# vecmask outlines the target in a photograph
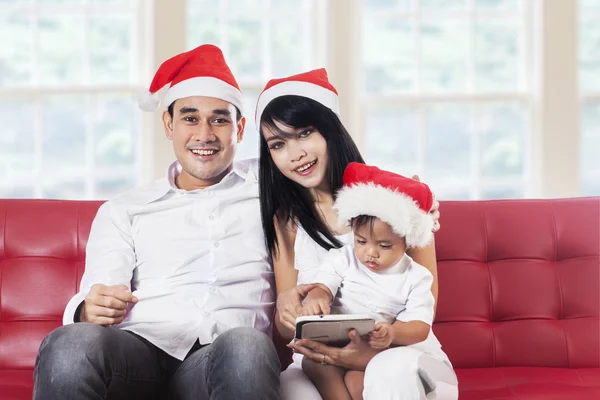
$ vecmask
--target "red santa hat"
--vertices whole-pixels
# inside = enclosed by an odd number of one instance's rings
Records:
[[[170,86],[165,96],[165,108],[169,107],[174,101],[183,98],[195,96],[204,96],[216,98],[229,102],[238,108],[242,112],[243,98],[239,86],[225,60],[222,51],[214,45],[206,44],[194,49],[177,55],[162,63],[155,75],[148,92],[139,97],[139,105],[142,110],[151,111],[156,110],[160,103],[157,92],[170,82]]]
[[[385,171],[373,166],[352,162],[347,167],[344,173],[342,189],[338,192],[334,206],[337,210],[339,219],[342,224],[349,224],[352,219],[360,215],[367,215],[376,217],[390,225],[398,235],[405,237],[407,247],[424,247],[429,244],[433,237],[432,231],[434,224],[433,217],[429,214],[433,201],[433,194],[427,185],[418,181],[391,172]]]
[[[270,102],[277,98],[282,96],[293,95],[305,97],[309,98],[318,102],[332,110],[337,115],[339,115],[339,109],[338,94],[334,86],[329,81],[326,69],[322,68],[283,78],[273,79],[269,81],[259,96],[257,103],[255,118],[257,126],[260,124],[260,119],[264,110]]]

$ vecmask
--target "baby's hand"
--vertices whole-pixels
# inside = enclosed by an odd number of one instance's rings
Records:
[[[390,346],[392,342],[394,337],[394,333],[392,325],[384,322],[380,322],[375,325],[374,330],[370,333],[369,338],[369,344],[372,348],[379,349],[386,349]]]
[[[328,293],[323,289],[317,286],[309,292],[305,299],[302,311],[302,316],[318,315],[325,314],[325,315],[330,313],[330,297]]]

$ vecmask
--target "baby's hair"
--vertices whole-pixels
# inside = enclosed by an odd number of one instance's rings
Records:
[[[359,215],[359,216],[352,218],[350,222],[351,222],[351,226],[353,230],[354,231],[355,231],[365,226],[365,225],[369,225],[370,232],[371,230],[372,232],[374,225],[375,221],[377,217],[369,215]]]

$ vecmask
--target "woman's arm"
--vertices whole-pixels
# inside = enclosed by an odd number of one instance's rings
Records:
[[[434,299],[434,311],[437,305],[438,291],[438,280],[437,267],[435,247],[435,240],[433,240],[427,247],[423,248],[411,248],[407,250],[407,254],[416,262],[422,265],[430,271],[433,276],[433,282],[431,286],[431,291],[433,295]]]
[[[301,294],[297,287],[298,272],[294,267],[294,245],[297,228],[291,221],[282,221],[276,216],[274,219],[274,225],[278,242],[277,253],[272,255],[277,297],[277,304],[275,316],[275,323],[278,331],[282,337],[289,340],[293,337],[295,328],[291,322],[301,313],[302,306],[301,301]]]

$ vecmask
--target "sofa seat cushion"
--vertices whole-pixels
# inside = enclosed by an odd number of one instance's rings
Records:
[[[600,368],[591,369],[542,368],[538,367],[500,367],[498,368],[488,368],[456,369],[459,381],[460,400],[516,400],[520,399],[537,400],[563,400],[600,399]]]
[[[31,400],[33,388],[33,370],[29,369],[21,369],[17,370],[13,369],[6,370],[4,369],[0,369],[0,398],[4,400]]]

